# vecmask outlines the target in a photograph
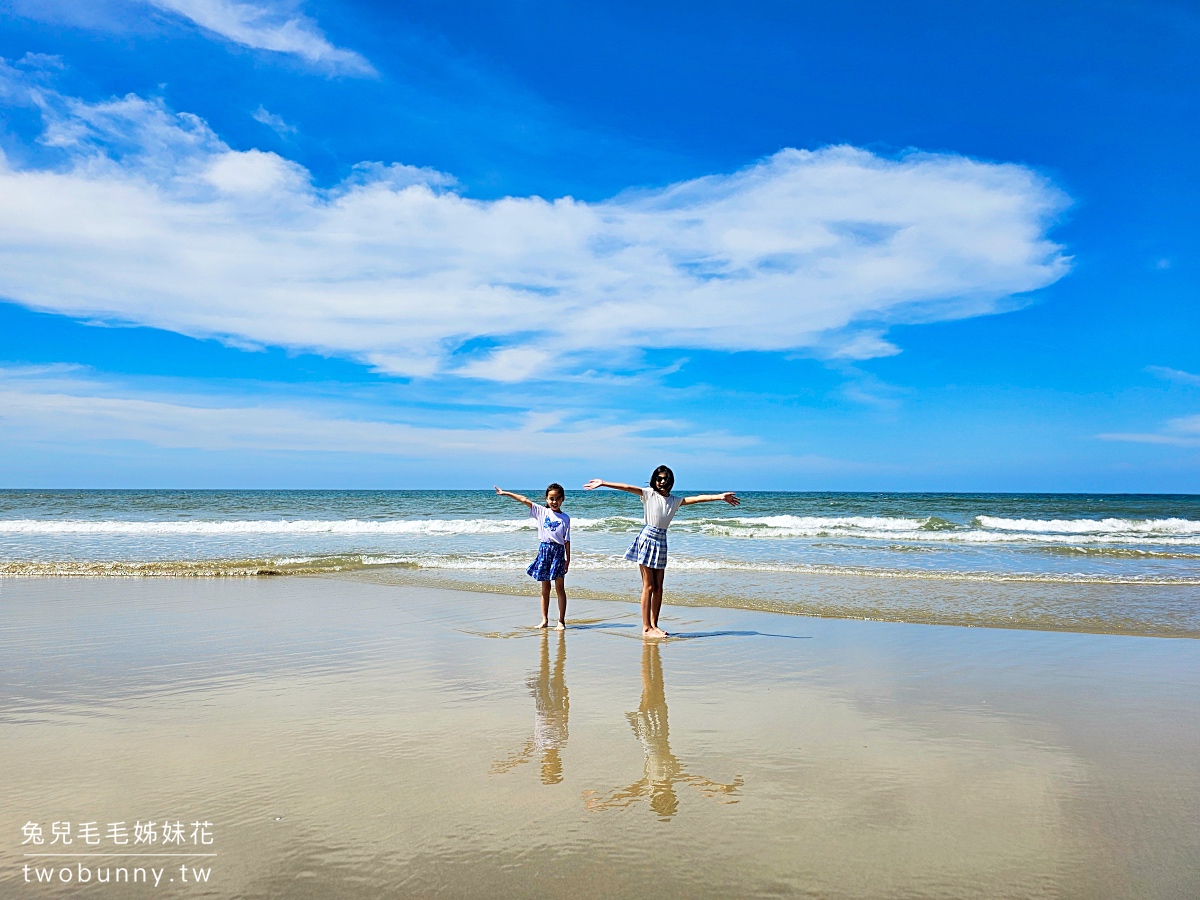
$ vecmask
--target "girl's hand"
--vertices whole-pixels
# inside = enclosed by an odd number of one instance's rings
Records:
[[[741,502],[739,498],[737,497],[735,492],[726,492],[720,495],[720,498],[732,506],[738,506]]]
[[[498,495],[503,495],[504,491],[497,486],[493,486],[495,490]]]
[[[584,486],[584,490],[593,490],[603,486],[604,483],[602,479],[590,479]]]

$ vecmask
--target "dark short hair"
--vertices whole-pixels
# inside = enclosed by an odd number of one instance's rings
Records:
[[[548,497],[552,491],[557,491],[565,498],[565,490],[559,483],[550,483],[547,487],[543,496]]]
[[[659,465],[653,472],[650,479],[650,485],[653,490],[660,475],[665,476],[667,493],[670,493],[674,485],[675,477],[672,470],[667,465]]]

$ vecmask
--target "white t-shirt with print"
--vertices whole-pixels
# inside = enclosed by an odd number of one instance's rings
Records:
[[[535,503],[530,507],[530,517],[537,521],[539,542],[551,542],[564,545],[571,540],[570,535],[570,516],[565,513],[554,511]]]
[[[646,486],[642,493],[642,501],[645,507],[644,520],[645,524],[666,530],[680,507],[684,498],[673,495],[663,496],[651,488]]]

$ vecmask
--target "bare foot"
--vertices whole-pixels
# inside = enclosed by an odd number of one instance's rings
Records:
[[[540,628],[548,628],[548,622],[545,618],[535,627]]]
[[[643,632],[643,638],[663,638],[668,636],[668,633],[659,628],[655,627],[644,627]]]
[[[560,631],[564,631],[566,627],[565,625],[565,621],[560,620],[556,626],[556,630]]]

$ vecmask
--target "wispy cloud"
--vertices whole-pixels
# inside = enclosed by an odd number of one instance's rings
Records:
[[[261,105],[251,114],[255,120],[276,132],[280,137],[287,138],[294,136],[299,131],[296,127],[286,122],[281,116],[271,113]]]
[[[1101,440],[1122,442],[1156,444],[1189,447],[1200,447],[1200,415],[1189,415],[1170,419],[1157,432],[1136,432],[1106,433],[1095,435]],[[1176,383],[1192,386],[1200,386],[1200,375],[1164,366],[1148,366],[1145,371],[1159,378]]]
[[[33,308],[81,317],[106,318],[245,343],[304,349],[354,358],[387,372],[409,375],[451,374],[516,381],[597,369],[646,349],[804,350],[852,360],[897,352],[883,337],[888,325],[980,315],[1005,308],[1013,294],[1036,290],[1066,274],[1070,262],[1045,234],[1066,199],[1029,169],[945,155],[913,154],[893,161],[851,147],[783,151],[733,174],[709,176],[660,189],[631,191],[600,203],[523,196],[483,202],[464,197],[447,174],[403,165],[364,164],[339,186],[318,190],[304,168],[271,152],[230,150],[199,118],[132,95],[93,105],[40,88],[35,99],[46,123],[42,140],[60,148],[68,161],[57,169],[15,169],[0,160],[0,294]],[[495,350],[463,360],[458,351],[472,342]],[[20,87],[24,75],[3,66],[0,80]]]
[[[534,348],[522,347],[511,347],[496,351],[482,359],[472,361],[452,371],[458,375],[502,382],[516,382],[528,380],[545,371],[552,358],[548,353]]]
[[[829,348],[824,353],[830,360],[858,360],[885,357],[895,355],[901,352],[900,348],[884,338],[883,330],[876,329],[859,332],[834,335]]]
[[[1108,433],[1096,435],[1102,440],[1128,442],[1160,444],[1194,447],[1200,447],[1200,415],[1189,415],[1168,420],[1160,432],[1144,433]]]
[[[144,0],[151,5],[182,16],[203,28],[235,43],[249,47],[297,56],[314,65],[336,72],[360,75],[372,75],[376,72],[367,60],[356,52],[334,46],[326,37],[314,20],[296,11],[293,5],[245,2],[241,0]]]
[[[1200,376],[1189,372],[1161,366],[1147,366],[1146,371],[1160,378],[1179,383],[1197,386],[1200,386]]]
[[[689,433],[685,422],[646,418],[618,423],[561,412],[542,411],[491,417],[471,425],[434,427],[381,417],[380,411],[351,404],[250,399],[210,393],[158,391],[109,381],[79,366],[0,367],[0,417],[7,440],[74,444],[82,448],[99,441],[134,441],[158,448],[222,451],[245,450],[352,453],[427,459],[451,457],[526,458],[532,446],[553,447],[557,461],[640,458],[649,453],[737,452],[755,444],[754,440],[705,429]]]
[[[896,409],[900,404],[901,398],[909,391],[905,389],[883,381],[870,373],[864,371],[858,367],[835,361],[834,365],[846,379],[838,392],[842,398],[856,404],[873,408],[878,411],[888,411]]]

